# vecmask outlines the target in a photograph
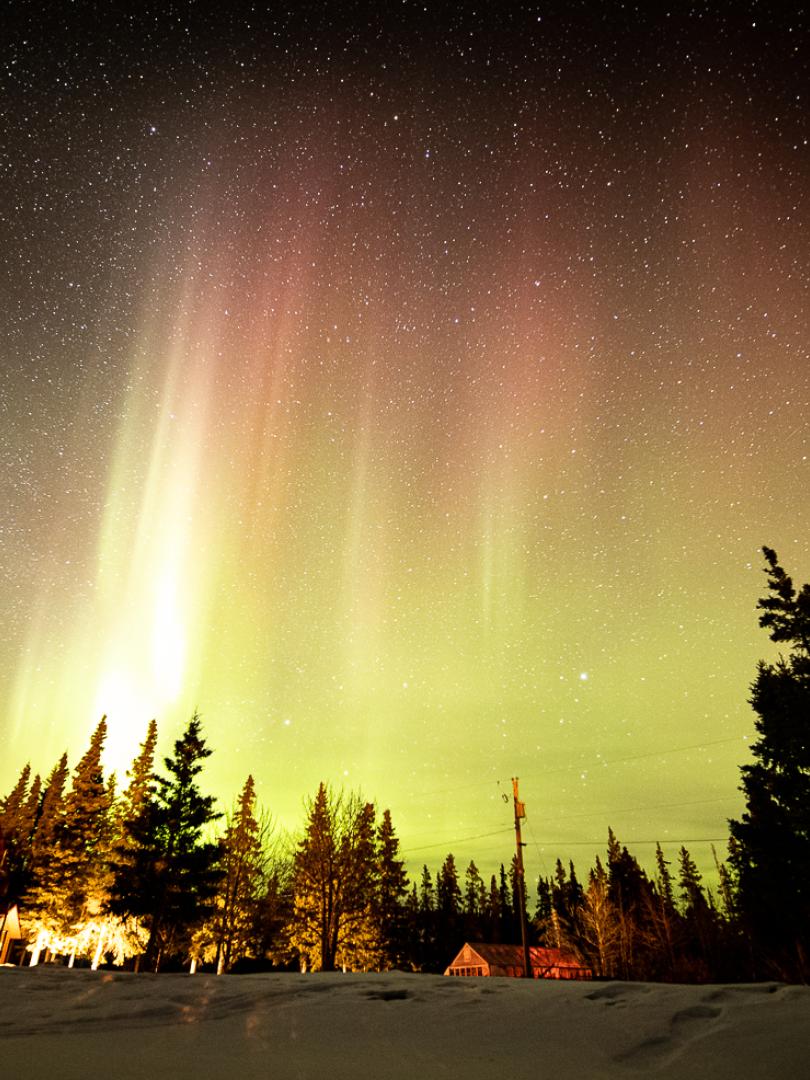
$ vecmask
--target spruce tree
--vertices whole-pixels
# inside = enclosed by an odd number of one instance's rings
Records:
[[[521,886],[519,875],[517,858],[515,854],[510,862],[509,880],[511,899],[510,907],[512,915],[513,934],[515,943],[522,942],[521,920],[524,919],[529,935],[529,943],[532,944],[531,933],[532,928],[529,918],[526,895]]]
[[[218,973],[229,970],[236,961],[256,951],[259,907],[266,888],[267,855],[265,846],[266,832],[256,814],[256,798],[254,777],[249,775],[238,798],[236,806],[228,821],[222,841],[222,878],[215,899],[215,908],[211,924]]]
[[[70,789],[63,798],[64,780],[63,759],[49,782],[35,838],[38,848],[34,879],[26,895],[25,908],[30,927],[51,951],[69,955],[71,966],[77,956],[92,955],[94,967],[101,961],[104,939],[112,940],[115,936],[102,927],[108,916],[109,884],[109,858],[115,794],[114,776],[106,783],[100,761],[106,734],[106,718],[102,718],[92,736],[89,748],[76,767]],[[112,950],[120,955],[120,949],[113,944]]]
[[[497,940],[504,943],[516,943],[519,930],[515,923],[508,880],[504,865],[501,863],[499,868],[498,889],[498,907],[500,922]]]
[[[28,792],[31,769],[30,763],[24,766],[17,781],[12,789],[0,804],[0,830],[1,828],[7,845],[11,839],[19,830],[19,820],[25,806]]]
[[[64,791],[69,772],[67,754],[64,753],[47,778],[37,815],[31,848],[32,870],[35,877],[42,878],[44,874],[44,868],[48,861],[53,850],[62,823],[64,804]]]
[[[65,935],[67,930],[63,916],[64,899],[55,888],[54,876],[58,873],[59,859],[58,841],[61,834],[64,811],[64,790],[68,775],[68,760],[65,752],[49,774],[42,797],[31,843],[29,871],[21,906],[22,915],[30,937],[39,943],[32,951],[31,964],[37,962],[40,949],[55,944]]]
[[[551,885],[548,879],[540,876],[537,882],[537,902],[534,917],[532,921],[534,938],[541,946],[554,946],[553,933],[553,925],[552,914],[553,910]]]
[[[377,906],[384,967],[391,968],[400,967],[405,963],[406,949],[405,901],[408,894],[408,879],[403,860],[399,856],[399,842],[392,823],[390,810],[385,809],[377,832],[378,888]]]
[[[555,867],[554,879],[552,883],[552,919],[554,943],[557,947],[575,950],[579,932],[579,917],[583,899],[583,891],[576,874],[573,861],[569,861],[569,875],[558,857]]]
[[[450,852],[445,859],[437,875],[436,882],[436,934],[437,954],[435,958],[439,970],[443,970],[457,952],[463,943],[463,924],[461,916],[462,897],[454,855]]]
[[[465,883],[463,901],[464,925],[464,936],[469,941],[481,941],[484,937],[484,922],[486,917],[487,899],[486,887],[474,860],[471,860],[465,872]]]
[[[702,877],[693,858],[683,845],[679,852],[679,873],[678,882],[680,893],[683,938],[682,943],[682,954],[679,964],[680,971],[691,981],[709,981],[715,966],[716,917],[702,886]]]
[[[760,661],[749,699],[757,716],[754,723],[758,738],[751,748],[755,761],[741,768],[746,807],[741,819],[729,822],[733,844],[729,854],[732,871],[737,882],[739,911],[754,949],[759,971],[806,982],[810,977],[810,584],[796,588],[772,549],[764,547],[768,594],[757,603],[761,613],[758,624],[769,631],[772,641],[786,645],[789,651],[772,663]]]
[[[670,864],[665,858],[660,843],[656,843],[656,862],[657,872],[654,883],[654,889],[650,894],[648,902],[648,919],[657,959],[657,976],[663,978],[672,979],[676,976],[677,962],[677,950],[680,939],[680,916],[676,908]]]
[[[81,935],[88,921],[99,922],[106,913],[109,899],[109,848],[115,791],[114,779],[105,784],[101,760],[107,730],[106,717],[102,717],[91,738],[90,746],[76,767],[70,790],[65,798],[64,812],[58,833],[54,859],[51,869],[51,889],[61,898],[63,918],[68,932]]]
[[[651,894],[650,883],[635,857],[616,838],[613,830],[608,828],[608,863],[607,870],[610,899],[618,917],[620,929],[618,960],[618,971],[622,978],[641,977],[648,974],[647,967],[649,958],[646,954],[650,940],[650,928],[647,923]]]
[[[127,840],[122,859],[120,848],[115,857],[111,907],[118,915],[132,915],[143,920],[149,933],[146,949],[146,964],[157,971],[165,955],[180,956],[187,947],[190,932],[212,909],[212,900],[221,876],[219,868],[220,845],[203,839],[206,828],[221,816],[214,809],[214,798],[200,794],[197,778],[211,753],[202,737],[200,717],[195,713],[182,737],[175,742],[173,756],[164,758],[165,776],[155,775],[155,793],[144,802],[138,816],[125,822]]]
[[[155,787],[154,762],[157,740],[157,723],[153,718],[149,723],[144,741],[127,774],[129,782],[123,793],[119,809],[121,828],[121,839],[126,843],[127,833],[123,826],[124,822],[138,818],[147,802],[154,796]]]
[[[64,800],[64,810],[57,832],[57,848],[59,855],[59,866],[57,872],[63,878],[72,880],[74,889],[78,890],[74,905],[79,909],[83,902],[80,893],[107,853],[105,849],[109,831],[111,793],[104,779],[101,757],[107,730],[106,717],[102,717],[91,738],[90,746],[76,767],[71,787]]]
[[[418,953],[418,966],[420,970],[434,970],[436,963],[436,926],[435,889],[431,873],[427,865],[423,865],[419,886],[418,921],[418,936],[419,940]]]
[[[26,886],[26,870],[30,860],[30,850],[34,820],[35,816],[31,808],[29,785],[31,771],[30,765],[26,764],[13,788],[0,805],[0,832],[4,839],[4,861],[3,866],[5,903],[10,905],[16,902]],[[40,782],[37,776],[35,783]]]

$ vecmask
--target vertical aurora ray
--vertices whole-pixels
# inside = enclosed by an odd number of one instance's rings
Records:
[[[202,320],[193,326],[146,320],[133,360],[99,522],[94,586],[78,612],[57,677],[49,683],[40,682],[33,673],[44,664],[45,644],[32,652],[32,661],[18,673],[15,697],[16,731],[21,734],[31,717],[62,717],[66,711],[88,718],[108,714],[107,760],[116,770],[125,767],[149,717],[176,718],[175,706],[187,704],[189,689],[195,687],[199,662],[199,626],[204,617],[207,593],[206,574],[215,563],[216,533],[211,530],[207,504],[203,500],[205,430],[211,422],[212,371],[217,331]],[[167,303],[167,310],[186,311],[190,296]]]

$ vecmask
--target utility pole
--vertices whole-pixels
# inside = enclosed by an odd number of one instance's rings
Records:
[[[526,918],[526,902],[525,875],[522,849],[524,845],[521,836],[521,819],[526,818],[525,805],[519,800],[518,777],[512,778],[515,822],[516,846],[516,877],[523,957],[524,977],[528,978],[532,977]]]

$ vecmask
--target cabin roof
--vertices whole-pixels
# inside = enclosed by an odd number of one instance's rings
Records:
[[[466,943],[449,965],[460,964],[469,965],[471,961],[465,953],[465,949],[470,950],[470,955],[492,966],[502,967],[523,966],[523,946],[508,944]],[[535,946],[529,948],[531,966],[539,968],[555,967],[580,969],[584,966],[575,958],[565,953],[561,949]]]

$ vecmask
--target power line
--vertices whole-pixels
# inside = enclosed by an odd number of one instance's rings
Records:
[[[730,797],[717,798],[645,805],[608,811],[600,811],[576,814],[554,815],[558,817],[563,816],[567,819],[574,817],[586,817],[609,816],[617,814],[665,808],[677,808],[686,806],[703,805],[730,801]],[[454,838],[428,844],[404,848],[403,854],[451,846],[503,834],[512,831],[504,827],[489,832],[458,838]],[[580,846],[599,845],[604,843],[604,839],[596,841],[538,841],[532,827],[531,820],[527,817],[526,822],[534,846],[538,849],[537,854],[542,857],[539,849],[541,843],[548,846]],[[724,842],[728,837],[688,840],[674,840],[666,839],[664,843],[684,843]],[[659,840],[623,840],[621,844],[655,844]]]
[[[735,736],[702,743],[653,751],[619,758],[607,759],[597,759],[591,763],[595,766],[617,764],[654,757],[664,757],[671,754],[697,749],[702,749],[721,744],[740,741],[740,736]],[[586,768],[587,764],[578,763],[544,771],[544,776],[572,770]]]
[[[588,817],[600,817],[665,808],[676,808],[690,806],[729,802],[737,798],[733,796],[725,796],[717,798],[667,803],[661,804],[651,804],[619,809],[601,810],[593,812],[587,812],[567,813],[547,816],[563,817],[566,819]]]
[[[657,844],[679,844],[684,845],[688,844],[711,843],[724,842],[728,840],[728,836],[722,837],[684,839],[662,838],[651,840],[644,840],[632,839],[625,841],[621,841],[621,846]],[[542,841],[544,846],[564,847],[577,846],[604,845],[604,838],[600,840],[580,841]]]
[[[618,764],[656,757],[664,757],[668,755],[735,742],[746,741],[747,736],[734,736],[690,745],[665,748],[633,755],[609,759],[599,758],[583,763],[573,763],[542,771],[542,776],[553,775],[574,770],[599,766]],[[409,798],[416,799],[433,797],[489,787],[494,783],[501,787],[506,783],[495,778],[486,781],[482,781],[453,787],[420,792],[410,792]]]
[[[413,847],[403,849],[403,854],[459,844],[470,841],[507,833],[511,833],[511,828],[501,828],[494,831],[467,837],[459,838]]]

